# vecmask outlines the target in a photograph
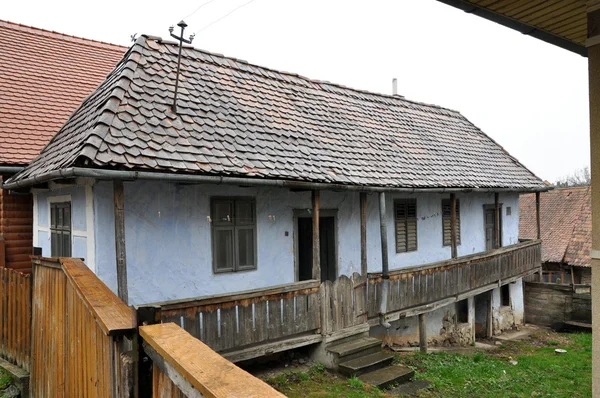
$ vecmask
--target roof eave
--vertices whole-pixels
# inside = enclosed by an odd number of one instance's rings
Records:
[[[523,34],[528,35],[556,46],[578,54],[587,58],[587,48],[583,45],[540,29],[532,25],[527,24],[508,17],[494,12],[484,7],[478,6],[467,1],[461,0],[438,0],[438,1],[462,10],[497,23],[504,26],[518,31]]]
[[[518,187],[479,188],[475,187],[433,187],[429,188],[353,185],[278,179],[220,176],[158,172],[132,171],[74,167],[44,173],[38,176],[15,181],[9,181],[3,184],[1,188],[10,190],[27,188],[54,180],[80,177],[109,180],[142,180],[167,181],[183,183],[201,183],[235,185],[283,187],[301,189],[318,189],[379,192],[392,192],[415,193],[421,192],[436,193],[467,192],[510,192],[525,193],[549,191],[553,186],[528,187],[530,188]]]

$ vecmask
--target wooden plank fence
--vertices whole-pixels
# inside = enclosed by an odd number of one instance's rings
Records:
[[[121,301],[78,259],[60,258],[62,259],[34,259],[34,276],[32,325],[33,331],[31,374],[31,397],[119,397],[129,395],[120,379],[121,365],[121,343],[122,335],[133,330],[135,315],[131,309]]]
[[[455,300],[463,296],[467,296],[478,289],[488,290],[505,282],[528,275],[539,270],[541,266],[541,241],[529,241],[494,250],[437,263],[420,266],[403,268],[391,271],[389,281],[389,293],[387,307],[388,313],[404,310],[447,300]],[[368,318],[374,318],[378,316],[381,300],[380,290],[382,281],[381,274],[369,274],[368,297]]]
[[[306,281],[262,289],[258,289],[230,294],[202,297],[194,299],[151,304],[160,308],[159,318],[163,323],[174,322],[218,352],[225,352],[247,346],[315,332],[320,326],[319,295],[319,281]]]
[[[0,268],[0,318],[1,322],[0,327],[0,357],[28,371],[30,367],[32,292],[32,278],[30,274],[26,274],[7,268]]]

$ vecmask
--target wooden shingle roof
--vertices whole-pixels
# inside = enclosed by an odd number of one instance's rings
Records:
[[[125,47],[75,37],[0,20],[0,111],[0,165],[17,165],[26,164],[35,158],[78,106],[106,77],[126,52]]]
[[[402,97],[376,94],[273,70],[193,48],[184,48],[177,114],[172,109],[178,46],[153,37],[141,36],[122,61],[93,94],[88,97],[36,160],[12,181],[38,177],[53,171],[70,167],[84,167],[248,177],[385,187],[432,188],[506,188],[524,191],[546,189],[544,183],[458,112],[437,106],[411,101]]]

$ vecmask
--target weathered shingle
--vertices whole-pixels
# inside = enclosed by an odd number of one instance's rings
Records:
[[[536,189],[545,187],[541,181],[458,112],[440,107],[407,100],[402,97],[374,94],[271,70],[188,47],[183,52],[180,90],[177,115],[171,111],[178,49],[172,44],[141,36],[117,67],[73,115],[39,157],[12,181],[40,175],[49,171],[85,163],[90,167],[232,175],[362,185],[423,188],[440,187]]]
[[[119,61],[126,51],[125,47],[75,37],[0,20],[0,111],[0,164],[26,164],[36,157],[49,140],[56,134],[71,114],[79,105],[106,77]]]
[[[579,187],[575,188],[562,188],[540,194],[540,218],[542,245],[542,262],[564,262],[570,265],[583,266],[590,266],[591,234],[591,196],[590,187]],[[537,234],[535,194],[524,194],[520,196],[519,238],[526,239],[535,239]]]

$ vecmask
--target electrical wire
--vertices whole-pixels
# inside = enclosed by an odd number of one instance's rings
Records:
[[[202,4],[190,14],[181,19],[184,20],[190,17],[200,10],[200,9],[209,4],[217,0],[210,0]]]
[[[235,12],[240,9],[246,6],[255,1],[256,0],[251,0],[235,8],[231,11],[223,16],[214,21],[195,32],[196,35],[215,24],[221,21]]]

